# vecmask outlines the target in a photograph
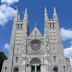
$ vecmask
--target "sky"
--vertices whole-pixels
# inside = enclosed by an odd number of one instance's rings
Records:
[[[48,12],[48,16],[50,20],[51,19],[53,14],[53,10],[55,6],[56,7],[57,13],[59,20],[59,24],[61,33],[62,43],[63,41],[64,53],[65,57],[68,57],[70,60],[72,66],[72,0],[0,0],[0,51],[4,51],[2,52],[6,53],[4,54],[8,56],[8,52],[10,40],[12,27],[13,23],[13,19],[16,13],[17,10],[17,8],[21,17],[21,19],[23,19],[23,15],[26,7],[28,10],[29,20],[28,18],[29,22],[29,28],[30,32],[32,31],[35,25],[36,22],[37,26],[42,33],[43,33],[44,23],[44,8],[46,7]]]

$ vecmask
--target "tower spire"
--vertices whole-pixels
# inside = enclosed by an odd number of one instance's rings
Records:
[[[20,21],[20,16],[18,12],[18,8],[16,11],[15,20]]]
[[[49,21],[48,15],[46,7],[45,6],[44,13],[44,27],[45,25],[44,30],[44,36],[46,36],[47,29],[48,25],[48,21]]]
[[[53,20],[58,20],[57,12],[55,6],[54,7],[53,18]]]
[[[54,13],[56,13],[56,9],[54,5]]]
[[[27,19],[28,15],[27,8],[25,8],[24,17],[24,19]]]
[[[46,7],[45,8],[44,15],[46,20],[48,20],[48,15]]]
[[[27,8],[25,8],[24,16],[23,23],[25,33],[28,33],[24,35],[28,36],[27,35],[29,34],[29,30],[28,21],[28,15]]]

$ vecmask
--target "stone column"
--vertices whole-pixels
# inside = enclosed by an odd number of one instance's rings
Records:
[[[35,64],[35,72],[37,72],[37,66]]]

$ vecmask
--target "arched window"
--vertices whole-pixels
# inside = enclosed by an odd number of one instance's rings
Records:
[[[58,72],[58,67],[56,65],[53,69],[53,72]]]
[[[24,24],[17,24],[17,29],[22,29],[23,25]]]
[[[18,63],[18,57],[16,57],[16,63]]]
[[[56,62],[56,56],[53,56],[54,62]]]
[[[7,72],[7,67],[5,67],[5,72]]]
[[[19,68],[17,67],[15,67],[14,70],[14,72],[19,72]]]

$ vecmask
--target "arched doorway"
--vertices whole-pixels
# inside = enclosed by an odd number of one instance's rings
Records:
[[[41,72],[41,64],[40,66],[41,62],[40,59],[36,58],[32,59],[30,62],[31,68],[31,72]]]
[[[58,67],[56,65],[53,69],[53,72],[58,72]]]
[[[14,70],[14,72],[19,72],[19,68],[17,67],[15,67]]]

